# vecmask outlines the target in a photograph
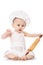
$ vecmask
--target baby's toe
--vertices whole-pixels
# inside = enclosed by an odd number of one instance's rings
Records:
[[[21,60],[26,60],[26,56],[22,56],[24,57],[21,57]]]

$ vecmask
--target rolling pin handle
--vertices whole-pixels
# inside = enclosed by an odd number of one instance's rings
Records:
[[[39,37],[40,39],[43,35],[40,35]]]

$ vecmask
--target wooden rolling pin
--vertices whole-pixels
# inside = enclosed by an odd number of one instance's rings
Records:
[[[33,51],[36,46],[39,42],[41,37],[43,36],[41,35],[37,38],[36,39],[29,48],[30,49],[27,49],[26,55],[30,52],[28,51]]]

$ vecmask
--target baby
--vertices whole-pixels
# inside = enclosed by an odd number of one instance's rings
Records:
[[[32,51],[28,51],[30,52],[26,55],[26,51],[27,53],[26,48],[24,36],[31,37],[36,37],[42,35],[40,34],[31,34],[23,31],[25,27],[29,24],[29,20],[30,21],[28,16],[25,12],[21,11],[17,11],[17,12],[12,13],[10,17],[10,19],[12,22],[12,27],[14,28],[14,32],[13,32],[10,30],[9,29],[7,30],[6,31],[2,36],[3,40],[4,39],[8,37],[12,38],[11,39],[11,46],[10,50],[8,50],[5,54],[5,55],[8,59],[17,60],[24,60],[33,59],[34,57],[34,53]]]

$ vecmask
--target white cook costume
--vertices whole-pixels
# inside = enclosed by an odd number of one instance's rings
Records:
[[[25,55],[26,48],[25,43],[24,35],[21,31],[21,33],[19,33],[15,31],[14,31],[11,37],[11,51],[13,54],[21,57],[21,56]]]
[[[16,12],[12,12],[9,17],[10,21],[10,24],[12,22],[15,17],[20,18],[24,20],[27,26],[29,25],[30,21],[30,16],[26,13],[23,11],[14,11]]]

